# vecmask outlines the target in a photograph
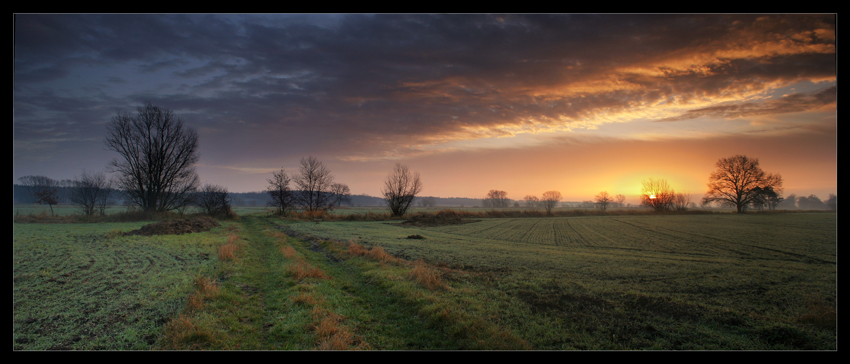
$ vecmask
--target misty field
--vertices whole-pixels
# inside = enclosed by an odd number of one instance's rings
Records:
[[[227,221],[209,231],[182,235],[122,236],[149,222],[105,223],[13,223],[13,350],[174,350],[197,349],[228,350],[468,350],[836,350],[837,214],[813,213],[623,215],[515,218],[471,218],[460,224],[422,227],[402,224],[402,220],[376,221],[322,221],[315,219],[282,219],[264,212],[247,212],[237,220]]]

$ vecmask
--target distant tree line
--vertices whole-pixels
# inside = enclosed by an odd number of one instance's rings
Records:
[[[120,155],[108,164],[106,171],[113,174],[110,179],[102,172],[85,171],[71,180],[56,180],[43,176],[23,176],[14,187],[14,202],[47,204],[53,213],[53,206],[62,203],[75,204],[84,215],[104,214],[108,204],[122,203],[138,207],[145,211],[159,212],[175,210],[182,211],[189,206],[197,206],[210,215],[229,215],[233,204],[274,206],[280,215],[296,209],[312,212],[323,212],[345,205],[385,205],[394,216],[401,216],[416,203],[423,207],[444,206],[480,206],[486,208],[505,208],[509,207],[544,208],[549,214],[561,201],[560,191],[545,191],[540,198],[529,194],[520,201],[509,199],[506,191],[493,189],[482,199],[421,197],[423,186],[419,174],[398,163],[385,179],[380,197],[352,195],[348,186],[335,180],[329,169],[314,156],[302,158],[297,173],[274,172],[264,192],[232,194],[225,187],[201,183],[195,169],[198,159],[198,135],[171,112],[148,102],[138,107],[136,114],[118,112],[107,125],[107,134],[104,140],[107,149]],[[709,175],[708,191],[700,202],[704,206],[715,204],[734,207],[739,213],[751,209],[837,209],[837,197],[832,193],[825,202],[814,195],[782,197],[782,176],[762,171],[757,159],[738,155],[720,159],[716,164],[717,170]],[[683,210],[695,205],[690,200],[690,194],[678,193],[663,179],[644,181],[640,197],[642,205],[658,211]],[[612,207],[624,207],[625,197],[602,191],[591,201],[582,202],[581,206],[594,207],[604,211]]]

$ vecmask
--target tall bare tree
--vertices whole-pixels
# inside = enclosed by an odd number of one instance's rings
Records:
[[[83,170],[82,174],[74,179],[74,186],[71,191],[70,198],[70,202],[80,207],[85,215],[90,216],[94,215],[96,208],[100,207],[100,213],[105,215],[105,207],[111,192],[111,182],[103,172],[91,172]]]
[[[625,196],[621,194],[618,194],[614,196],[614,202],[616,203],[616,207],[625,207],[625,201],[626,197]]]
[[[595,196],[596,205],[602,212],[606,211],[609,206],[613,201],[613,198],[606,192],[608,191],[603,191],[599,193],[599,194]]]
[[[51,215],[55,215],[52,206],[59,204],[60,197],[58,189],[59,185],[58,181],[45,176],[25,176],[18,179],[22,185],[29,188],[34,203],[39,204],[47,204],[51,211]]]
[[[109,164],[108,171],[118,173],[116,184],[127,196],[128,200],[147,211],[167,211],[184,207],[190,203],[191,195],[199,185],[199,180],[194,167],[198,160],[198,135],[193,129],[184,127],[183,122],[169,110],[147,103],[138,108],[138,113],[134,115],[119,112],[107,126],[107,134],[105,141],[107,149],[119,153],[121,159],[115,159]]]
[[[296,197],[297,204],[308,211],[320,211],[332,209],[334,202],[334,195],[331,189],[334,179],[330,171],[323,163],[313,156],[300,159],[300,174],[294,177],[294,181],[297,188]]]
[[[384,200],[390,210],[393,216],[403,216],[414,201],[416,195],[420,193],[422,189],[419,173],[410,172],[407,167],[397,162],[392,172],[388,175],[383,187],[382,192]]]
[[[266,191],[271,198],[267,204],[268,206],[276,207],[279,215],[286,215],[287,211],[293,207],[295,203],[295,192],[290,188],[291,178],[286,173],[284,169],[282,169],[278,172],[273,172],[273,177],[267,180],[269,184]]]
[[[778,174],[765,173],[760,167],[758,159],[739,155],[720,159],[716,164],[717,170],[710,175],[708,186],[709,190],[703,198],[703,204],[717,202],[729,206],[735,206],[738,213],[745,212],[746,206],[763,197],[762,192],[769,188],[779,196],[782,191],[782,177]]]
[[[543,193],[542,197],[540,200],[540,202],[548,214],[551,214],[552,209],[554,208],[561,199],[561,193],[558,191],[548,191]]]

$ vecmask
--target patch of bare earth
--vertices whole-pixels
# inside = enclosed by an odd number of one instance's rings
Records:
[[[200,217],[193,219],[174,219],[164,220],[160,222],[146,225],[137,230],[127,232],[126,235],[142,235],[146,236],[157,235],[178,235],[182,234],[206,231],[218,226],[218,222],[214,219],[209,217]]]

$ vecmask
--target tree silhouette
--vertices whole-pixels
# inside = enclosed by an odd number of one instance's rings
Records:
[[[540,200],[540,202],[546,211],[547,214],[551,214],[552,209],[554,208],[561,199],[561,193],[558,191],[548,191],[543,193],[542,197]]]
[[[643,181],[641,195],[640,197],[642,205],[649,207],[659,212],[668,210],[674,207],[675,196],[675,192],[666,180],[662,179],[656,180],[651,178],[647,181]]]
[[[111,183],[107,178],[104,173],[98,172],[88,172],[83,170],[81,176],[73,181],[74,186],[71,192],[70,200],[74,204],[81,207],[85,215],[90,216],[94,215],[96,207],[101,206],[101,214],[105,214],[105,205],[111,192]]]
[[[198,159],[198,135],[194,130],[184,127],[183,122],[170,111],[148,103],[138,108],[138,114],[134,116],[119,112],[107,126],[106,148],[120,154],[122,159],[116,159],[111,162],[108,170],[120,174],[115,183],[127,196],[129,200],[147,211],[166,211],[184,207],[191,202],[191,195],[200,184],[194,166]]]
[[[407,167],[398,162],[391,173],[387,177],[382,192],[384,200],[387,206],[391,211],[392,216],[403,216],[414,201],[416,195],[421,192],[422,186],[419,174],[410,172]]]
[[[295,192],[290,188],[291,178],[286,173],[284,169],[282,169],[278,172],[273,172],[273,178],[266,180],[269,184],[266,191],[271,198],[267,203],[268,206],[276,207],[279,215],[285,215],[288,209],[292,208],[295,203]]]
[[[613,202],[613,198],[606,192],[608,191],[603,191],[596,195],[595,198],[596,204],[598,209],[599,208],[602,212],[606,211],[609,205]]]
[[[325,167],[323,163],[313,156],[301,159],[300,174],[295,177],[294,181],[298,189],[296,196],[297,203],[306,210],[310,212],[331,209],[335,202],[333,191],[331,190],[334,180],[329,169]]]
[[[710,175],[708,186],[709,190],[703,198],[703,204],[717,202],[729,206],[735,206],[738,213],[745,212],[746,206],[763,197],[763,191],[769,188],[779,196],[782,191],[782,179],[780,175],[766,173],[760,168],[758,159],[748,157],[741,155],[736,155],[732,157],[720,159],[716,164],[717,170]]]

